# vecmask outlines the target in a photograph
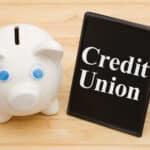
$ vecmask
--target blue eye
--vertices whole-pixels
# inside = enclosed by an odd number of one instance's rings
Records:
[[[10,75],[8,71],[6,70],[0,70],[0,80],[3,81],[7,81],[10,77]]]
[[[34,68],[32,72],[32,77],[33,75],[34,79],[38,79],[38,80],[42,78],[43,78],[44,74],[43,69],[39,67],[35,68]]]

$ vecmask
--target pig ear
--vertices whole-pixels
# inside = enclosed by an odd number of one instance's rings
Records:
[[[35,48],[35,55],[38,56],[44,57],[52,60],[53,62],[58,63],[60,62],[63,54],[63,50],[61,45],[57,42],[51,39],[50,41],[43,43],[39,45]]]

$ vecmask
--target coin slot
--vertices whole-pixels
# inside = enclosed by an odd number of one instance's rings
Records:
[[[15,41],[15,44],[18,45],[19,45],[20,41],[19,40],[19,29],[20,28],[16,27],[15,26],[14,33],[15,39],[14,37]]]

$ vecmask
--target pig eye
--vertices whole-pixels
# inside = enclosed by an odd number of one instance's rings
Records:
[[[38,80],[43,78],[44,75],[43,68],[42,68],[39,66],[35,67],[34,67],[32,71],[32,76],[33,78]]]
[[[0,79],[1,81],[5,81],[9,80],[10,76],[10,74],[8,70],[0,70]]]

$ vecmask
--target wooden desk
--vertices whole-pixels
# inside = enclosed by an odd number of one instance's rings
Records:
[[[54,116],[45,116],[40,114],[27,117],[15,117],[9,122],[4,124],[0,124],[0,149],[12,150],[31,149],[42,150],[47,149],[60,150],[58,149],[71,150],[78,150],[82,149],[87,150],[150,150],[150,109],[149,111],[146,120],[143,136],[142,138],[137,138],[102,126],[91,123],[75,118],[66,115],[66,110],[73,72],[80,34],[83,15],[85,11],[93,11],[104,14],[145,24],[150,25],[150,0],[85,0],[87,1],[79,0],[0,0],[0,26],[15,23],[32,23],[46,30],[62,44],[64,48],[63,67],[63,79],[59,93],[60,105],[60,110],[58,114]]]

